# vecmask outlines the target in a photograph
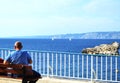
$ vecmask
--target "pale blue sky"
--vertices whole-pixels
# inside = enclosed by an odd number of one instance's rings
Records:
[[[59,34],[76,33],[80,33],[104,31],[120,31],[120,0],[0,0],[0,37],[19,36],[39,35],[50,35]]]

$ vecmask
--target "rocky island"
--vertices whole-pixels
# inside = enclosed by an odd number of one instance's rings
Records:
[[[96,46],[92,48],[86,48],[82,50],[82,53],[91,54],[100,54],[113,55],[119,55],[119,50],[120,44],[118,42],[114,42],[111,44],[102,44],[98,46]]]

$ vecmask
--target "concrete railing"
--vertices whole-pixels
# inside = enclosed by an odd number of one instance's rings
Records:
[[[46,52],[37,51],[33,51],[27,50],[28,52],[31,56],[33,60],[33,65],[32,63],[33,69],[34,69],[39,72],[44,76],[51,77],[64,78],[69,79],[86,80],[96,81],[113,82],[120,82],[120,64],[119,66],[120,61],[120,57],[118,56],[114,56],[96,55],[92,55],[77,53],[58,52],[50,52],[46,51]],[[0,49],[0,57],[4,59],[5,59],[9,52],[13,50],[7,49]]]

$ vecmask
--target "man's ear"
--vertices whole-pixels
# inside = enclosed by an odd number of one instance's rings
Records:
[[[16,46],[13,47],[16,49]]]

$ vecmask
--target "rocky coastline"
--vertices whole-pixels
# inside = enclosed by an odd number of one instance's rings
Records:
[[[120,45],[118,42],[114,42],[111,44],[102,44],[98,46],[96,46],[92,48],[86,48],[82,50],[82,53],[91,54],[99,54],[112,55],[119,55],[119,51]]]

